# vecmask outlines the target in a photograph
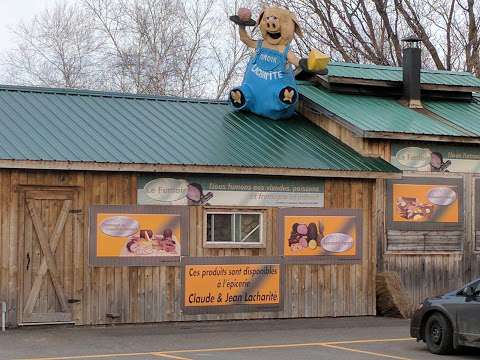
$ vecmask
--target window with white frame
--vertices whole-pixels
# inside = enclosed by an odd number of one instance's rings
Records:
[[[261,212],[245,211],[227,211],[223,212],[215,211],[206,211],[206,244],[225,244],[242,246],[243,245],[259,245],[263,243],[263,215]]]

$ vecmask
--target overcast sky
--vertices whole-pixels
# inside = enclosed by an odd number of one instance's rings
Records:
[[[31,18],[47,6],[55,4],[58,0],[0,0],[0,53],[2,53],[6,50],[12,47],[12,37],[10,28],[22,20],[26,21]]]

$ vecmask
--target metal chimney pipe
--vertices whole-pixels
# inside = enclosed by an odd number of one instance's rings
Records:
[[[421,57],[420,40],[413,36],[402,39],[404,43],[403,54],[403,96],[406,101],[409,108],[422,108],[421,98],[420,83]]]

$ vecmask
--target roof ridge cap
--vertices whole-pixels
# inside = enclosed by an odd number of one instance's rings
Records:
[[[402,71],[403,67],[401,66],[384,65],[359,63],[343,62],[338,61],[334,62],[328,65],[349,67],[368,68],[374,68],[380,71]],[[468,76],[475,77],[473,74],[467,71],[442,70],[436,69],[421,69],[421,73],[446,74],[456,76]]]
[[[367,64],[360,63],[340,62],[333,62],[328,66],[332,65],[335,66],[356,67],[364,68],[369,67],[374,67],[380,70],[399,71],[403,68],[402,67],[387,65]]]
[[[224,100],[220,100],[196,98],[189,98],[172,96],[168,96],[145,94],[139,94],[124,92],[106,91],[85,89],[71,88],[41,87],[34,86],[12,85],[0,84],[0,91],[32,93],[55,94],[62,95],[85,96],[112,98],[134,99],[141,100],[151,100],[156,101],[177,102],[201,103],[218,104],[228,104],[228,102]]]

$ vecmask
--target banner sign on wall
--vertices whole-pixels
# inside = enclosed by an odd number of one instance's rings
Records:
[[[353,209],[279,209],[279,222],[280,246],[287,262],[310,263],[330,263],[336,260],[359,260],[361,256],[362,218],[361,210]]]
[[[138,176],[137,185],[137,204],[175,205],[201,205],[224,206],[261,206],[284,207],[323,207],[324,201],[324,181],[316,179],[286,179],[267,177],[257,177],[253,178],[241,177],[220,177],[190,176],[186,178],[159,178],[152,175]]]
[[[227,264],[225,259],[197,258],[184,259],[185,263],[183,270],[183,310],[188,313],[251,311],[278,311],[282,305],[282,296],[281,265],[274,259],[267,261],[256,258],[245,259],[240,258],[237,263],[234,258],[229,258]]]
[[[387,191],[387,214],[389,221],[389,229],[402,230],[437,230],[461,227],[463,220],[463,183],[462,179],[449,178],[405,178],[401,180],[393,180],[388,182]]]
[[[392,151],[391,164],[402,170],[433,172],[458,172],[475,173],[480,172],[480,146],[460,145],[451,146],[443,144],[430,143],[414,144],[392,143]]]
[[[185,253],[184,245],[188,237],[188,209],[184,207],[132,206],[112,206],[91,206],[90,211],[90,261],[92,265],[151,265],[158,262],[171,261],[179,261],[181,255]]]

